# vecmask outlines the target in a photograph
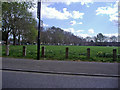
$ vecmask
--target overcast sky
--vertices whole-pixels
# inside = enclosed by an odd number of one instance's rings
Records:
[[[113,35],[117,36],[118,34],[118,27],[116,22],[118,19],[118,2],[114,1],[115,2],[92,2],[91,0],[88,2],[71,2],[75,0],[71,0],[68,2],[48,2],[43,2],[42,5],[42,10],[41,8],[42,14],[42,18],[45,27],[49,27],[54,26],[59,27],[66,31],[71,32],[76,35],[79,36],[85,37],[90,36],[94,36],[98,34],[98,33],[102,33],[107,36],[111,36]],[[37,8],[35,8],[31,10],[33,13],[33,15],[38,21],[37,16]]]

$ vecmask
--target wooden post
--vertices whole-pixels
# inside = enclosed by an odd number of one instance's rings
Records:
[[[68,59],[68,52],[69,48],[67,46],[66,51],[66,59]]]
[[[23,56],[26,56],[26,46],[23,46]]]
[[[117,50],[115,49],[113,49],[113,61],[116,61],[117,55]]]
[[[90,59],[90,48],[87,48],[87,58]]]
[[[45,57],[45,47],[42,47],[42,57]]]
[[[9,45],[6,45],[6,55],[9,56]]]

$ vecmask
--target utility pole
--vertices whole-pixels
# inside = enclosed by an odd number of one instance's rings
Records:
[[[40,58],[40,27],[41,21],[40,23],[41,19],[41,2],[42,1],[38,2],[37,12],[37,16],[39,20],[38,29],[38,36],[37,49],[37,60],[41,59]]]

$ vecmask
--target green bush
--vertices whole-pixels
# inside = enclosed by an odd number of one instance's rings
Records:
[[[113,56],[113,54],[111,53],[104,53],[100,51],[99,53],[98,51],[96,56],[99,57],[112,58]]]
[[[96,56],[99,57],[103,57],[103,52],[99,51],[100,52],[97,52]]]

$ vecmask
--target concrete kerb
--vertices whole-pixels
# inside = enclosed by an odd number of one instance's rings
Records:
[[[115,77],[120,78],[120,75],[112,75],[108,74],[110,75],[106,74],[94,74],[82,73],[78,73],[66,72],[62,72],[48,71],[41,71],[29,70],[17,69],[5,68],[1,70],[8,71],[12,71],[21,72],[25,72],[38,73],[52,74],[56,74],[67,75],[74,75],[85,76],[89,76],[102,77]]]

